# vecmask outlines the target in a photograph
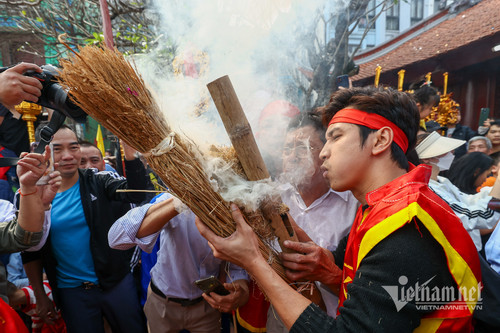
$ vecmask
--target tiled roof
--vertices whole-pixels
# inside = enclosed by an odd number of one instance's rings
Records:
[[[360,64],[360,73],[352,78],[354,81],[374,76],[376,66],[380,64],[383,72],[405,67],[410,64],[444,54],[464,46],[468,44],[499,33],[500,31],[500,0],[484,0],[474,6],[463,11],[455,15],[448,15],[448,19],[406,41],[400,45],[380,56],[363,63],[363,59],[367,59],[374,52],[370,50],[355,57],[355,62]],[[390,49],[390,42],[386,48]],[[425,23],[423,26],[425,31]]]

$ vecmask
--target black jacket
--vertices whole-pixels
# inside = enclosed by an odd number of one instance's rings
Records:
[[[292,326],[289,333],[320,332],[411,332],[420,325],[420,319],[432,310],[417,306],[415,300],[412,300],[398,311],[395,305],[395,301],[384,287],[391,286],[397,286],[399,291],[401,277],[405,276],[408,282],[407,287],[415,286],[417,281],[421,287],[425,282],[430,290],[448,288],[453,287],[455,296],[459,293],[456,283],[448,270],[446,256],[441,246],[419,220],[415,218],[415,223],[408,223],[378,243],[364,258],[356,272],[355,278],[347,287],[348,296],[340,310],[340,315],[335,319],[329,316],[316,305],[312,304],[307,307]],[[339,244],[333,254],[337,267],[343,267],[348,235]]]
[[[470,127],[461,125],[462,124],[457,124],[456,127],[451,136],[453,138],[467,141],[473,137],[478,135],[477,131],[473,131]],[[463,145],[455,149],[454,156],[455,154],[455,160],[464,155],[467,153],[467,144],[463,144]]]
[[[111,203],[118,201],[133,203],[138,203],[144,200],[144,193],[138,192],[115,192],[119,189],[146,189],[146,183],[145,169],[139,158],[132,161],[125,161],[127,179],[116,179],[112,175],[104,173],[95,173],[90,169],[79,169],[80,195],[85,216],[90,232],[90,246],[96,275],[103,290],[110,289],[123,279],[130,270],[130,252],[111,249],[108,243],[108,231],[117,218],[117,212],[112,208],[117,206]],[[54,298],[57,299],[57,291],[56,268],[57,262],[51,250],[50,233],[46,243],[38,252],[23,252],[23,264],[40,258],[54,293]]]

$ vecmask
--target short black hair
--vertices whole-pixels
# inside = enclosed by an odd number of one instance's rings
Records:
[[[492,126],[494,125],[500,127],[500,119],[495,119],[494,121],[490,122],[490,126],[488,128],[487,133],[486,131],[485,136],[489,131],[491,127]]]
[[[86,140],[79,140],[79,144],[83,147],[92,147],[99,148],[95,144]]]
[[[36,142],[40,142],[40,133],[44,127],[48,125],[49,123],[49,121],[42,121],[44,122],[40,122],[35,131],[35,140]],[[75,129],[66,124],[62,124],[58,130],[58,131],[62,129],[68,129],[72,131],[78,139]]]
[[[99,151],[99,155],[100,155],[102,159],[103,157],[101,150],[97,147],[97,145],[93,143],[86,140],[79,140],[80,147],[93,147],[97,149]]]
[[[325,143],[326,141],[325,135],[326,129],[322,122],[321,116],[315,112],[302,112],[290,120],[287,129],[287,133],[293,130],[301,128],[308,126],[312,126],[317,132],[322,142]]]
[[[419,112],[415,102],[408,94],[391,88],[383,89],[384,88],[367,87],[358,88],[342,89],[332,94],[328,105],[321,108],[323,123],[326,127],[333,116],[340,110],[348,106],[381,116],[392,122],[403,131],[407,138],[409,146],[407,151],[411,151],[414,148],[420,120]],[[402,149],[394,142],[391,144],[391,158],[397,163],[400,168],[407,170],[409,169],[408,159]],[[360,128],[362,146],[369,134],[377,131],[357,124]]]
[[[494,160],[489,156],[481,152],[471,152],[455,160],[450,167],[447,174],[449,180],[463,192],[469,194],[473,194],[478,193],[474,184],[479,175],[490,168],[494,164]]]
[[[85,140],[80,140],[78,141],[81,147],[93,147],[99,150],[99,151],[102,157],[102,154],[100,150],[97,145],[89,141]]]

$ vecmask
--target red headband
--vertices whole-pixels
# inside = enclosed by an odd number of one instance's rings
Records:
[[[338,111],[331,120],[328,126],[337,123],[347,123],[360,125],[368,127],[368,128],[377,130],[382,128],[387,127],[391,128],[394,134],[394,142],[406,153],[408,146],[408,140],[406,136],[402,130],[393,123],[387,119],[381,116],[374,113],[368,113],[360,110],[354,109],[343,109]]]

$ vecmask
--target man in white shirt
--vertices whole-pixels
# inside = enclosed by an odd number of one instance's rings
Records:
[[[282,200],[290,209],[289,213],[297,223],[317,245],[330,251],[336,250],[339,241],[348,234],[355,217],[359,204],[350,191],[342,192],[333,191],[324,177],[320,168],[322,163],[319,154],[324,144],[325,136],[325,129],[319,116],[313,113],[302,113],[290,121],[287,131],[282,157],[283,161],[283,179],[288,184],[283,186]],[[328,288],[317,283],[329,315],[335,317],[339,298],[331,292]],[[268,313],[267,331],[271,333],[287,331],[271,307]],[[300,279],[296,272],[289,271],[289,276],[294,280]],[[332,217],[336,219],[332,224]]]
[[[174,199],[171,194],[165,193],[154,198],[151,203],[133,209],[115,222],[108,234],[110,248],[125,250],[137,245],[146,252],[151,252],[160,233],[160,243],[157,262],[151,270],[151,279],[144,311],[148,321],[149,332],[159,332],[172,333],[187,330],[193,333],[207,333],[220,331],[220,312],[231,312],[248,301],[247,273],[242,269],[232,264],[227,269],[220,260],[214,257],[208,244],[196,228],[194,213]],[[227,272],[225,286],[230,293],[226,296],[217,295],[214,291],[207,295],[195,285],[194,281],[211,276],[220,277],[220,272]]]

